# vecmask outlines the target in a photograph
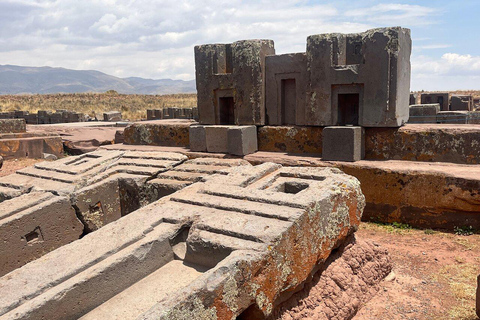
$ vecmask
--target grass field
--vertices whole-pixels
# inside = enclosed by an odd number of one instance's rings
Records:
[[[60,109],[68,110],[86,114],[95,117],[103,118],[103,112],[116,110],[121,111],[124,119],[133,120],[146,119],[146,109],[159,109],[171,107],[188,108],[196,107],[197,103],[196,94],[145,95],[135,95],[119,94],[115,92],[109,92],[100,94],[88,93],[66,94],[6,95],[0,95],[0,112],[19,110],[28,111],[31,113],[36,113],[40,110],[53,111]]]

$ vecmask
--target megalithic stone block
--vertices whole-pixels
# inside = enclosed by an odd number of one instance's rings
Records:
[[[43,255],[44,253],[78,239],[83,232],[83,225],[78,219],[68,197],[58,197],[48,192],[32,192],[0,203],[0,277],[5,274]]]
[[[231,168],[228,175],[220,174],[212,176],[204,182],[197,182],[153,204],[140,209],[77,241],[56,250],[0,278],[0,286],[5,294],[0,295],[0,318],[5,319],[81,319],[235,319],[255,311],[267,317],[277,304],[300,288],[321,263],[325,262],[331,252],[348,238],[358,227],[365,202],[358,180],[332,168],[284,168],[276,164],[267,163],[256,167],[244,166]]]
[[[333,127],[325,127],[322,133],[323,137],[322,156],[322,160],[341,161],[357,161],[362,160],[365,156],[365,135],[364,128],[351,126],[333,126]]]
[[[189,146],[192,151],[201,152],[206,152],[207,150],[206,139],[206,133],[205,126],[197,125],[191,125],[189,128]]]
[[[258,150],[257,135],[257,126],[237,126],[235,127],[230,127],[227,134],[228,152],[230,154],[242,156],[256,152]]]

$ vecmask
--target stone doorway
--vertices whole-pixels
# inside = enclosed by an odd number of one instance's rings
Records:
[[[220,97],[219,100],[219,106],[220,124],[223,125],[231,125],[235,124],[234,111],[234,101],[233,97]]]
[[[355,93],[349,93],[347,94],[338,94],[338,120],[337,125],[359,125],[359,94]]]
[[[296,83],[295,79],[282,79],[281,82],[281,125],[295,125],[296,121]]]

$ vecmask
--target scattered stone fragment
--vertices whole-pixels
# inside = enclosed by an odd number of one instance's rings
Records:
[[[366,302],[377,292],[379,283],[391,273],[392,265],[386,250],[369,242],[358,240],[353,236],[338,248],[314,276],[311,282],[307,283],[303,289],[281,304],[273,313],[269,320],[298,319],[338,320],[351,319],[362,306]]]

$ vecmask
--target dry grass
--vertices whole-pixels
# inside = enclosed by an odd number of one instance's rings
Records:
[[[35,114],[39,110],[55,111],[61,109],[87,114],[93,117],[97,117],[102,118],[102,112],[115,110],[121,111],[124,119],[135,120],[146,119],[146,109],[159,109],[171,107],[186,108],[196,107],[197,101],[196,94],[145,95],[132,95],[113,93],[108,93],[97,94],[91,93],[66,94],[24,95],[0,95],[0,112],[19,110],[28,111]]]
[[[476,288],[470,284],[475,282],[475,280],[480,270],[479,270],[478,266],[464,262],[463,259],[456,259],[457,265],[448,265],[442,268],[438,274],[433,277],[438,281],[445,282],[449,284],[451,294],[453,295],[458,302],[458,304],[452,307],[449,311],[449,315],[451,319],[455,319],[470,320],[477,319],[474,306]]]

